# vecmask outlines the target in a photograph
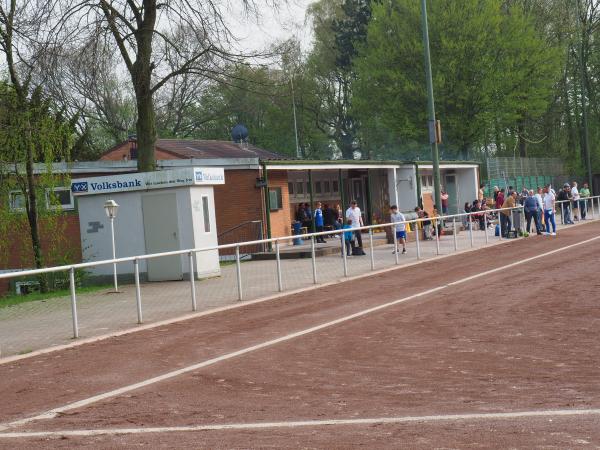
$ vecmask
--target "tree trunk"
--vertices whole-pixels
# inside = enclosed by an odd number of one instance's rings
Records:
[[[527,143],[524,137],[525,130],[524,123],[524,122],[521,118],[517,123],[518,142],[519,154],[520,157],[525,158],[527,157]]]
[[[37,204],[37,193],[35,184],[34,169],[33,151],[31,147],[33,145],[30,130],[27,131],[27,154],[26,167],[27,189],[28,189],[27,196],[28,200],[26,204],[27,215],[30,228],[30,235],[32,243],[32,248],[34,259],[34,264],[36,269],[42,268],[43,264],[41,243],[39,230]],[[38,278],[41,292],[48,292],[48,284],[45,274],[41,274]]]
[[[146,90],[144,87],[136,95],[138,116],[136,125],[138,154],[137,166],[139,172],[147,172],[156,170],[155,150],[156,138],[156,129],[155,114],[152,94],[149,88],[149,82]]]

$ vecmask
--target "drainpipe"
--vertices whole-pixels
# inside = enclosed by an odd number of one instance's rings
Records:
[[[372,225],[373,223],[373,213],[372,196],[371,169],[367,169],[367,189],[368,193],[367,198],[368,205],[367,206],[367,217],[369,221],[368,225]]]
[[[266,223],[267,239],[271,239],[272,235],[271,228],[271,216],[270,218],[271,210],[270,199],[268,181],[268,172],[266,163],[263,162],[262,165],[263,173],[263,177],[265,185],[264,187],[265,209],[266,209],[265,214]],[[269,242],[268,247],[269,251],[272,251],[272,243]]]
[[[311,223],[311,228],[310,232],[315,232],[314,206],[313,189],[312,170],[308,169],[308,176],[309,194],[310,208],[312,212]]]
[[[341,201],[342,213],[343,217],[342,218],[345,224],[345,212],[347,205],[346,206],[345,192],[343,182],[342,169],[339,169],[338,173],[339,181],[339,189]]]

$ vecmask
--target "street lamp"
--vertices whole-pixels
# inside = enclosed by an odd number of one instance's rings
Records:
[[[112,247],[112,258],[116,259],[115,235],[114,230],[114,220],[116,216],[119,205],[112,199],[108,200],[104,203],[104,208],[107,216],[110,220],[111,229]],[[114,291],[118,293],[117,274],[117,268],[116,263],[113,263],[113,271]]]

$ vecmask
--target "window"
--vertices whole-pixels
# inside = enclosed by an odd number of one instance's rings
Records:
[[[303,195],[304,193],[304,191],[303,186],[304,186],[303,182],[298,182],[296,186],[297,187],[296,192],[297,195]]]
[[[46,205],[48,209],[55,209],[70,210],[74,209],[74,202],[72,193],[69,188],[61,187],[53,188],[51,192],[50,188],[46,190]]]
[[[338,180],[334,180],[332,183],[332,193],[338,193],[339,191],[339,184]]]
[[[13,191],[9,193],[9,202],[10,210],[17,211],[21,211],[25,210],[26,202],[25,197],[21,191]]]
[[[311,191],[310,184],[309,182],[306,182],[306,193],[309,194],[310,194]]]
[[[315,184],[315,193],[317,194],[321,194],[322,192],[322,188],[321,183],[320,181],[316,181]]]
[[[269,191],[269,195],[270,211],[276,211],[282,209],[282,191],[280,187],[276,187],[274,188],[270,188]]]
[[[290,182],[288,182],[288,191],[289,195],[294,195],[294,183]]]
[[[428,177],[428,185],[431,187],[433,187],[433,177],[434,176],[430,175]]]
[[[330,181],[324,181],[323,185],[323,189],[324,193],[329,193],[330,191]]]
[[[203,216],[204,222],[204,231],[207,233],[211,233],[210,218],[209,200],[208,196],[203,196],[202,199]]]

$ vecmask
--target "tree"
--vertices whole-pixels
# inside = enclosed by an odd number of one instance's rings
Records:
[[[371,0],[321,0],[311,5],[309,10],[314,26],[315,44],[308,61],[309,70],[314,78],[317,91],[316,96],[320,101],[315,110],[316,121],[323,132],[327,133],[334,142],[344,159],[354,159],[354,154],[357,149],[358,124],[351,112],[353,92],[352,84],[355,79],[353,60],[356,54],[357,48],[365,39],[367,27],[371,14]]]
[[[515,6],[509,14],[498,0],[440,0],[432,4],[429,10],[430,34],[437,113],[442,122],[443,136],[442,154],[446,157],[460,157],[469,159],[479,152],[495,122],[500,129],[510,128],[514,130],[521,119],[538,115],[545,110],[557,73],[556,51],[542,41],[519,8]],[[367,41],[356,62],[358,76],[355,85],[355,112],[358,118],[372,128],[367,131],[373,135],[385,133],[396,137],[396,143],[414,142],[424,144],[428,141],[426,125],[426,97],[421,36],[420,9],[418,2],[400,0],[393,3],[378,3],[373,6],[373,16],[369,25]]]
[[[233,49],[234,38],[226,23],[229,2],[225,8],[218,1],[191,2],[187,0],[176,0],[168,2],[159,2],[155,0],[144,0],[137,2],[130,0],[101,0],[76,3],[69,15],[78,28],[82,20],[88,20],[84,31],[89,34],[88,39],[105,39],[108,33],[116,45],[125,68],[130,78],[135,100],[137,115],[136,125],[138,148],[138,170],[150,171],[155,169],[154,147],[157,134],[155,104],[155,96],[160,89],[171,81],[192,73],[214,78],[226,77],[221,69],[224,62],[238,62],[246,56],[261,57],[257,55],[240,54]],[[251,0],[243,0],[238,6],[247,13],[257,14],[256,3]]]

